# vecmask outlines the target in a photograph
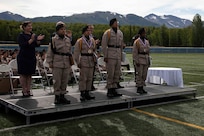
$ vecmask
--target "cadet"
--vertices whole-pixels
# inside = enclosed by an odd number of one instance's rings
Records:
[[[150,65],[149,55],[150,49],[150,45],[148,41],[148,40],[145,39],[146,33],[144,28],[141,28],[139,31],[139,37],[134,41],[133,48],[133,60],[136,71],[136,79],[137,93],[141,94],[145,94],[147,93],[143,88],[144,85],[145,87],[145,82],[147,74],[148,68]]]
[[[136,35],[132,37],[132,40],[131,45],[134,46],[134,43],[137,38],[139,38],[139,34],[136,34]],[[136,83],[136,77],[137,71],[136,73],[136,68],[135,63],[133,58],[133,64],[135,73],[134,71],[135,81]],[[137,86],[137,85],[136,84],[136,86]]]
[[[65,24],[62,22],[60,21],[56,23],[56,32],[55,36],[51,38],[51,44],[48,49],[46,61],[47,61],[49,65],[53,72],[53,83],[55,98],[55,104],[70,104],[70,101],[65,98],[65,94],[67,93],[66,89],[67,87],[71,66],[73,62],[71,54],[71,43],[69,38],[65,36],[66,29],[65,28]]]
[[[101,40],[97,39],[93,34],[94,28],[94,26],[90,24],[87,26],[90,28],[88,28],[90,31],[90,37],[92,37],[93,38],[95,43],[96,49],[98,49],[98,46],[100,45],[98,45],[100,41]],[[92,80],[92,87],[91,91],[93,91],[97,89],[97,88],[94,87],[94,80]],[[93,73],[94,75],[95,72],[95,68],[94,66]]]
[[[93,72],[95,66],[96,60],[95,55],[94,57],[95,47],[95,43],[94,39],[90,36],[90,31],[88,26],[85,26],[82,30],[82,37],[78,39],[75,45],[74,53],[74,57],[77,64],[80,69],[79,87],[80,93],[81,91],[81,96],[80,100],[82,101],[94,99],[95,97],[90,95],[90,92],[92,88]]]
[[[119,80],[121,71],[120,72],[121,68],[122,53],[123,45],[123,33],[119,30],[118,25],[117,19],[115,18],[114,18],[110,20],[110,24],[109,24],[111,28],[105,31],[102,38],[102,49],[104,56],[104,61],[106,62],[107,74],[107,87],[108,89],[107,96],[110,97],[122,96],[122,94],[119,94],[116,90],[118,87]]]

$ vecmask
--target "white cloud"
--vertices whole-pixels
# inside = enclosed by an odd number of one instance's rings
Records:
[[[1,5],[0,6],[0,12],[7,11],[11,11],[11,12],[20,14],[26,17],[52,16],[53,15],[67,16],[76,13],[88,13],[96,11],[110,11],[119,13],[125,15],[129,13],[132,13],[143,17],[151,13],[154,13],[160,15],[168,14],[169,15],[174,15],[182,18],[186,18],[192,20],[193,17],[198,11],[202,18],[204,15],[204,11],[202,5],[204,5],[204,0],[190,0],[186,1],[182,0],[159,0],[155,1],[151,0],[134,0],[136,1],[128,0],[108,0],[110,1],[102,0],[58,0],[54,1],[48,0],[28,0],[30,1],[22,0],[0,0]]]

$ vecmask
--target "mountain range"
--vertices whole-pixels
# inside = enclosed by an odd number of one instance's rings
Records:
[[[12,13],[12,12],[7,11],[5,12],[0,13],[0,20],[9,20],[20,21],[29,20],[33,22],[53,22],[62,21],[68,23],[78,23],[97,24],[109,24],[109,20],[113,18],[117,18],[117,21],[118,19],[120,25],[128,25],[147,26],[153,26],[158,27],[164,25],[169,28],[183,28],[191,25],[193,22],[187,19],[183,19],[172,15],[167,15],[159,16],[154,14],[150,14],[144,17],[144,18],[140,16],[134,14],[130,14],[124,15],[117,13],[108,11],[104,12],[102,11],[98,11],[91,13],[74,14],[70,16],[53,16],[43,17],[27,18],[21,15]]]

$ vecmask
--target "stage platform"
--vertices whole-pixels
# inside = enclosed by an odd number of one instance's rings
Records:
[[[169,86],[161,85],[148,84],[144,89],[149,93],[142,95],[137,94],[136,91],[135,83],[132,82],[128,83],[120,83],[126,87],[118,90],[123,96],[110,99],[106,95],[107,92],[104,84],[95,85],[97,90],[90,92],[97,97],[93,100],[82,102],[80,100],[80,94],[77,86],[70,86],[66,89],[69,91],[66,95],[67,99],[71,100],[71,104],[67,105],[54,105],[54,95],[49,94],[49,90],[44,91],[43,89],[34,89],[33,92],[34,96],[27,98],[22,98],[22,94],[19,90],[18,93],[13,96],[9,94],[7,95],[0,95],[0,104],[5,107],[6,111],[10,110],[10,109],[15,111],[25,116],[26,124],[46,121],[51,120],[66,118],[70,118],[88,115],[95,114],[102,114],[108,112],[112,112],[120,110],[131,109],[129,108],[145,105],[149,105],[160,102],[166,102],[179,99],[194,99],[196,94],[196,89],[192,88],[181,88]]]

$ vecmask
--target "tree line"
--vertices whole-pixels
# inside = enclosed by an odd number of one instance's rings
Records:
[[[196,14],[193,19],[192,24],[191,26],[184,28],[168,28],[164,25],[159,27],[145,27],[146,31],[147,31],[147,38],[150,42],[152,47],[153,46],[174,47],[203,47],[204,45],[204,27],[203,23],[199,14]],[[11,21],[6,21],[0,20],[0,41],[11,41],[17,43],[17,38],[19,34],[22,30],[20,30],[20,24],[23,22]],[[55,23],[47,22],[33,22],[33,32],[37,34],[43,34],[47,37],[43,40],[43,44],[47,44],[50,42],[50,38],[53,32],[55,32]],[[124,42],[125,42],[127,46],[132,46],[132,37],[134,37],[138,32],[141,27],[142,26],[125,25],[124,26],[120,26],[120,28],[124,35]],[[68,23],[70,24],[66,24],[67,29],[72,31],[73,35],[73,39],[78,39],[82,34],[82,28],[87,24],[79,23]],[[95,29],[94,30],[94,34],[97,38],[101,39],[102,36],[105,30],[109,28],[108,24],[106,25],[98,24],[94,24]]]

